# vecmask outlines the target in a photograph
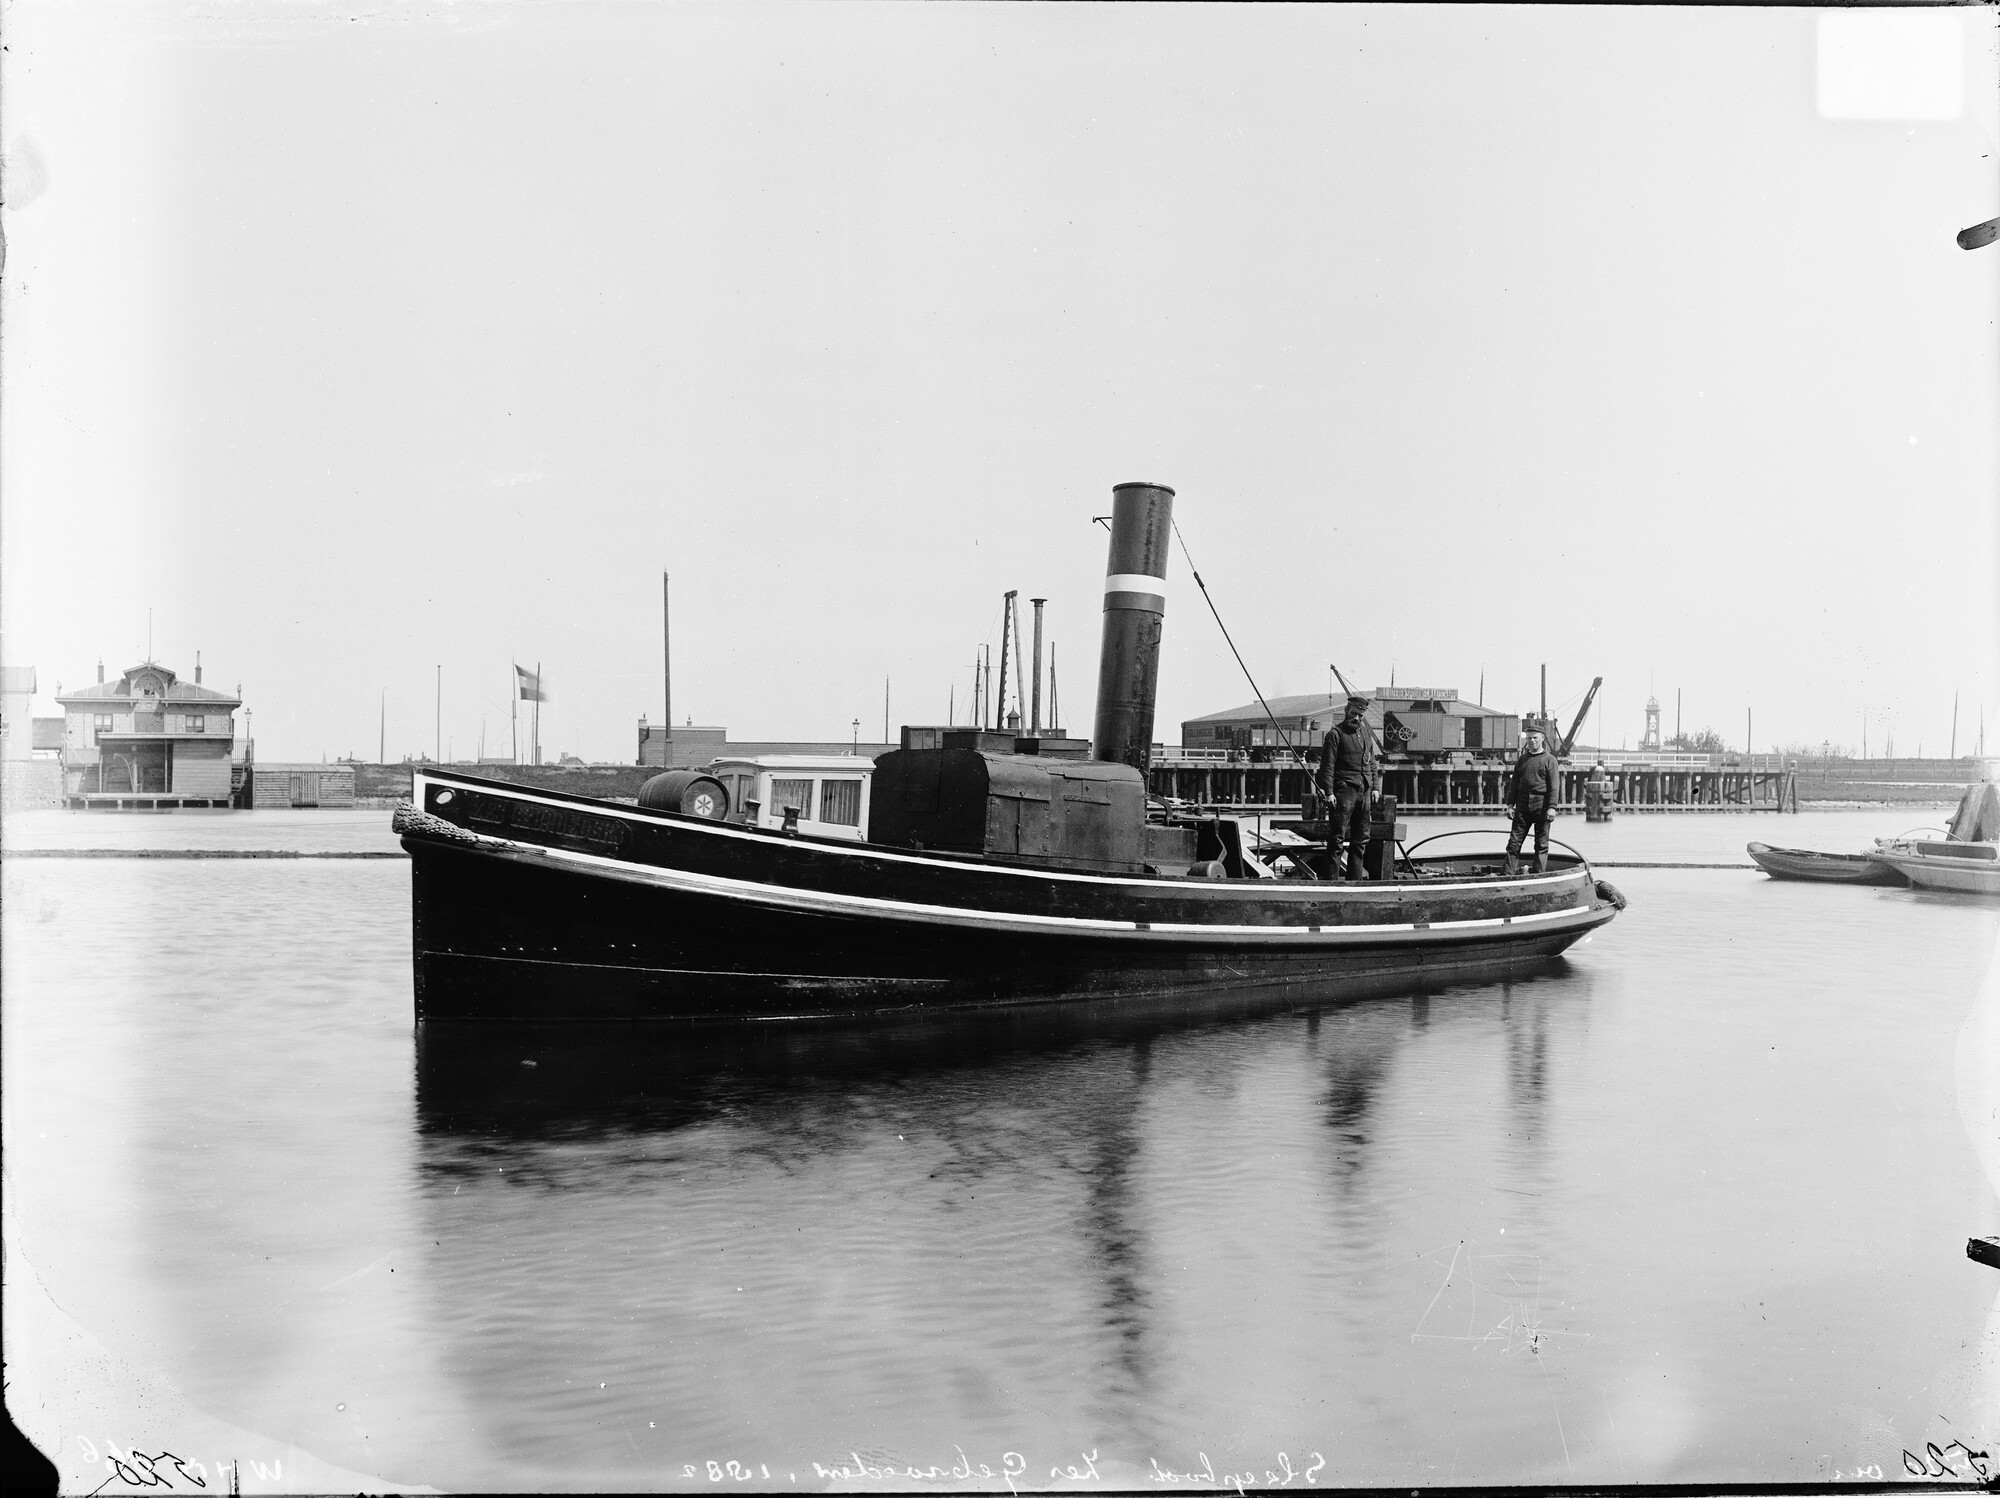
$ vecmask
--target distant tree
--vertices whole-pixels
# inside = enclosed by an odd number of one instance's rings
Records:
[[[1713,729],[1706,727],[1693,734],[1684,733],[1672,736],[1666,741],[1669,748],[1682,752],[1695,753],[1716,753],[1724,751],[1727,747],[1721,735]]]

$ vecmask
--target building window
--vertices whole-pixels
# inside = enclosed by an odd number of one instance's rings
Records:
[[[205,715],[187,715],[185,719],[185,731],[189,733],[205,733]]]
[[[813,781],[809,779],[773,779],[771,783],[771,803],[767,811],[781,820],[786,808],[796,808],[801,820],[813,820]]]
[[[859,818],[861,782],[857,779],[830,780],[822,781],[820,822],[859,827]]]
[[[96,714],[93,718],[93,738],[99,737],[112,731],[113,723],[113,714]]]

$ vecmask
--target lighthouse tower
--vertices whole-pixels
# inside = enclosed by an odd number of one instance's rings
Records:
[[[1657,752],[1661,749],[1660,728],[1660,705],[1656,698],[1649,696],[1645,709],[1645,729],[1640,748],[1644,751]]]

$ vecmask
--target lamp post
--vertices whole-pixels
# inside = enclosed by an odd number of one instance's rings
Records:
[[[856,718],[852,720],[853,742],[853,747],[852,752],[858,756],[858,736],[859,720]]]

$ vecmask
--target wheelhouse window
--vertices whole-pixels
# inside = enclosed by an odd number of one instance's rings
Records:
[[[774,779],[771,783],[771,803],[767,810],[773,815],[781,817],[786,809],[795,807],[801,820],[813,820],[813,793],[814,781],[810,779]]]
[[[205,715],[187,715],[184,720],[185,724],[185,731],[189,733],[205,733]]]
[[[113,727],[113,715],[107,713],[93,715],[93,736],[97,737],[111,732]]]
[[[859,779],[830,779],[822,782],[820,822],[859,827],[859,819],[861,783]]]

